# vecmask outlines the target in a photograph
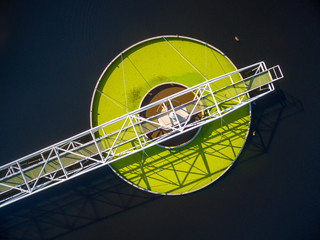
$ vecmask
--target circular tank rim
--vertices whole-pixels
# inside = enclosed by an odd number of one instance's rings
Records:
[[[194,38],[184,36],[176,35],[160,35],[155,37],[145,39],[130,46],[124,50],[119,53],[116,57],[112,59],[100,76],[97,82],[93,91],[90,108],[90,126],[92,129],[92,111],[95,93],[100,82],[102,78],[108,69],[114,61],[120,57],[125,52],[141,44],[154,40],[167,37],[176,38],[180,38],[189,40],[201,43],[215,50],[224,56],[231,64],[237,71],[239,69],[235,65],[222,51],[208,43]],[[249,105],[249,118],[247,132],[242,146],[237,155],[229,166],[216,178],[210,182],[196,189],[189,191],[181,193],[164,193],[152,191],[141,187],[132,183],[117,172],[110,164],[108,165],[111,169],[116,175],[127,183],[134,187],[143,191],[158,195],[174,196],[183,195],[195,192],[200,190],[210,185],[215,182],[219,179],[231,168],[242,152],[248,138],[250,132],[252,120],[252,107],[250,102]],[[240,76],[241,80],[242,78],[241,74]]]

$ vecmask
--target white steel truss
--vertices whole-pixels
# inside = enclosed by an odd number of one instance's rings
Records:
[[[110,121],[36,152],[0,167],[0,208],[11,203],[88,172],[124,158],[129,155],[133,154],[189,131],[216,120],[233,111],[273,91],[274,87],[273,82],[284,77],[279,66],[267,69],[264,62],[257,63],[204,82],[167,97]],[[178,106],[174,104],[174,99],[190,92],[195,93],[195,98],[191,101]],[[143,117],[146,110],[162,105],[168,106],[165,111],[148,118]],[[169,115],[174,118],[174,124],[164,126],[159,120],[163,115]],[[165,133],[152,139],[146,135],[160,129],[166,129]],[[230,78],[230,85],[217,89],[218,82]],[[178,117],[182,110],[187,113],[184,118]],[[192,117],[200,113],[202,117],[191,121]],[[233,79],[241,79],[236,81]]]

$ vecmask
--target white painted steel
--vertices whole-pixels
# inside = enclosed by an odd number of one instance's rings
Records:
[[[0,208],[11,203],[88,172],[124,158],[128,156],[165,141],[218,119],[271,92],[275,90],[273,82],[284,77],[279,66],[267,69],[264,62],[260,62],[206,81],[157,101],[98,126],[24,157],[0,167]],[[171,131],[152,139],[145,137],[149,132],[165,127],[156,120],[161,114],[174,114],[176,121],[176,125],[166,126],[166,130],[170,129]],[[169,102],[171,108],[147,119],[140,115],[143,111]],[[194,100],[179,106],[174,106],[171,101],[177,97],[191,92],[198,93]],[[221,98],[220,91],[235,87],[241,83],[244,91],[231,96],[225,97],[222,101],[218,101],[216,97]],[[187,119],[181,123],[176,112],[189,105],[192,107]],[[220,89],[212,90],[214,83],[227,77],[231,79],[231,84]],[[237,82],[232,79],[233,75],[243,73],[250,70],[252,75]],[[265,74],[269,76],[266,80],[263,76],[263,82],[252,87],[246,83],[251,83]],[[201,119],[193,122],[189,121],[192,116],[200,112],[206,113]],[[221,110],[220,106],[229,101],[236,103],[230,107]],[[117,130],[110,131],[111,126],[122,126]],[[142,130],[148,123],[149,129]],[[256,96],[250,96],[254,91]],[[249,97],[244,99],[245,95]]]

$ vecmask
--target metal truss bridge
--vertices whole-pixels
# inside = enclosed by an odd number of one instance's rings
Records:
[[[275,90],[273,82],[284,77],[279,66],[267,69],[264,62],[260,62],[201,83],[155,102],[96,127],[90,129],[60,142],[0,167],[0,207],[2,207],[58,184],[64,182],[93,170],[99,168],[170,139],[214,121]],[[175,99],[193,91],[195,96],[193,100],[178,106],[175,103]],[[165,111],[147,118],[144,113],[150,109],[165,106]],[[165,129],[164,133],[154,138],[146,136],[159,129]],[[219,89],[219,81],[227,80],[231,83]],[[194,118],[198,114],[201,113],[202,118]]]

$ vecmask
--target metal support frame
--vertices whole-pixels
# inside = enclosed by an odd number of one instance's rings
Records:
[[[4,206],[51,187],[121,159],[189,131],[216,120],[269,93],[274,90],[273,82],[284,77],[279,66],[267,69],[264,62],[260,62],[203,82],[199,84],[179,92],[98,126],[24,157],[0,167],[0,207]],[[164,127],[155,119],[162,114],[167,114],[172,110],[177,120],[177,124],[169,127],[167,133],[152,139],[145,137],[148,133]],[[142,117],[141,113],[151,108],[156,107],[168,102],[172,108],[149,118]],[[172,99],[191,92],[196,93],[196,97],[191,101],[175,107],[172,103]],[[176,110],[182,107],[189,107],[188,117],[184,122],[180,122]],[[229,77],[232,83],[220,89],[214,89],[215,83]],[[207,112],[199,121],[190,121],[191,117],[201,112]],[[251,75],[243,79],[240,74],[251,70]],[[224,104],[231,101],[233,105],[220,109]],[[143,124],[150,124],[146,132],[142,130]],[[258,91],[257,95],[251,98],[249,92]],[[233,89],[225,96],[219,93]],[[233,75],[242,80],[234,82]],[[241,85],[242,92],[235,90]],[[260,91],[264,85],[268,87]],[[120,130],[113,126],[121,126]]]

